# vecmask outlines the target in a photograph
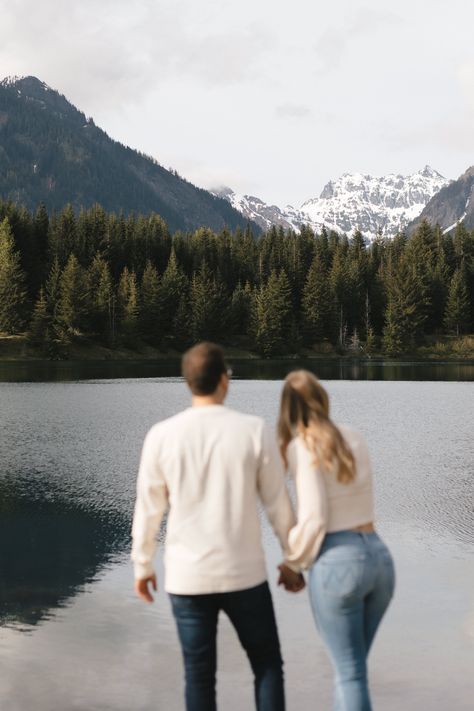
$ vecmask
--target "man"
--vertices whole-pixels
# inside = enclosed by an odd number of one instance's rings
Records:
[[[215,691],[217,622],[220,609],[228,615],[249,658],[255,678],[255,698],[258,711],[284,711],[284,697],[282,661],[271,596],[267,582],[258,511],[259,498],[285,551],[289,529],[294,525],[294,516],[285,485],[281,461],[274,440],[261,418],[239,413],[224,406],[229,384],[229,375],[221,347],[210,343],[200,343],[184,354],[181,371],[192,394],[192,407],[152,427],[144,442],[137,484],[137,496],[132,533],[136,592],[146,602],[154,600],[149,589],[158,589],[153,564],[156,536],[165,511],[169,506],[165,552],[165,589],[169,593],[183,655],[186,685],[185,695],[187,711],[214,711],[216,707]],[[281,580],[287,589],[295,591],[304,586],[303,579],[287,569]]]

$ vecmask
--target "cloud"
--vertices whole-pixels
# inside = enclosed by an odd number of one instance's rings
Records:
[[[457,73],[457,77],[463,96],[470,111],[474,113],[474,60],[463,62],[458,68]]]
[[[378,129],[377,134],[381,142],[387,147],[390,152],[399,152],[404,151],[412,155],[423,151],[423,161],[433,165],[435,161],[432,156],[440,155],[440,145],[443,149],[442,155],[452,157],[454,153],[466,156],[466,164],[472,159],[468,158],[474,150],[474,136],[472,132],[472,118],[460,115],[439,119],[428,120],[422,124],[407,126],[386,125],[382,130]]]
[[[231,33],[222,32],[193,38],[187,37],[181,50],[176,53],[172,61],[172,68],[175,74],[184,73],[198,78],[211,84],[228,84],[255,78],[258,73],[258,66],[260,58],[271,45],[264,29],[257,26],[250,26]]]
[[[403,24],[404,20],[399,16],[391,12],[364,7],[336,27],[328,27],[321,35],[314,46],[318,64],[316,68],[317,74],[335,71],[341,66],[343,59],[352,42],[357,39],[369,35],[383,28],[388,29],[395,25]]]
[[[3,8],[0,30],[0,64],[5,74],[33,74],[65,93],[69,93],[77,103],[85,103],[90,111],[105,107],[117,107],[123,102],[137,101],[165,82],[198,82],[209,87],[255,81],[262,68],[262,57],[274,43],[270,42],[265,26],[245,19],[230,22],[228,13],[217,13],[216,4],[209,2],[205,9],[196,8],[191,0],[156,1],[152,0],[84,0],[80,3],[65,3],[58,0],[12,0]]]
[[[440,145],[444,152],[466,155],[466,164],[470,161],[469,155],[474,151],[474,137],[472,129],[474,118],[474,61],[464,61],[449,74],[449,90],[453,92],[449,103],[440,105],[437,111],[420,114],[416,112],[411,113],[411,123],[398,124],[387,122],[382,129],[378,128],[376,132],[383,141],[390,149],[414,152],[420,149],[425,150],[427,155],[434,155],[439,152]]]
[[[306,105],[301,105],[290,103],[285,103],[275,107],[275,116],[280,119],[284,119],[288,118],[293,119],[305,119],[311,117],[312,111],[310,107]]]

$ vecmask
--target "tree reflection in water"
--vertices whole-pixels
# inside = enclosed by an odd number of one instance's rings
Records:
[[[0,626],[11,625],[22,627],[35,625],[52,614],[53,609],[66,605],[68,600],[82,590],[85,584],[90,583],[109,562],[129,545],[130,519],[122,512],[108,512],[98,511],[84,502],[76,503],[72,500],[66,501],[44,485],[38,490],[36,483],[34,492],[5,480],[0,482]]]

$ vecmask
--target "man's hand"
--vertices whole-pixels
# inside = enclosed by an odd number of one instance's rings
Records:
[[[156,593],[157,589],[157,582],[156,575],[154,574],[144,579],[139,579],[135,580],[135,591],[138,596],[144,601],[148,603],[153,603],[154,599],[150,591],[149,584]]]
[[[292,570],[283,563],[277,567],[280,572],[278,580],[278,585],[283,585],[286,591],[293,592],[298,592],[304,589],[306,584],[303,576],[301,573],[297,573]]]

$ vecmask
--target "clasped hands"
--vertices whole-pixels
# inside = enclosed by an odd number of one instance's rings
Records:
[[[303,574],[294,572],[283,563],[277,567],[280,571],[278,579],[278,585],[283,585],[286,591],[295,593],[301,591],[305,586],[305,582]],[[153,602],[153,597],[151,591],[157,591],[157,582],[156,575],[154,574],[144,579],[139,579],[135,580],[135,593],[145,602],[149,603]]]
[[[304,589],[306,584],[303,576],[301,573],[297,573],[283,563],[278,566],[278,570],[280,571],[278,579],[278,585],[283,585],[286,591],[295,593]]]

